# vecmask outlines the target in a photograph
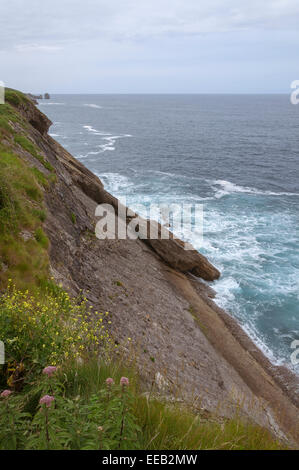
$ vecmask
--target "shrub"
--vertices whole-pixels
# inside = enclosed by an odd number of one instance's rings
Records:
[[[104,348],[111,344],[111,339],[104,323],[105,314],[94,312],[94,320],[90,323],[91,311],[87,306],[85,300],[80,301],[71,300],[67,293],[62,290],[55,294],[48,291],[39,294],[40,298],[18,290],[10,284],[7,291],[0,299],[0,326],[1,336],[5,344],[6,356],[8,367],[2,373],[2,383],[4,384],[5,375],[11,387],[21,388],[23,382],[27,383],[47,364],[60,364],[68,358],[82,358],[90,356],[98,351],[100,347]]]
[[[52,449],[113,450],[136,449],[162,450],[211,449],[243,450],[258,449],[282,450],[287,447],[280,443],[266,430],[237,418],[229,420],[220,420],[216,417],[204,418],[188,409],[180,403],[161,401],[154,397],[141,395],[134,379],[119,376],[126,368],[119,362],[94,359],[79,362],[65,361],[60,368],[47,367],[27,393],[15,393],[0,398],[0,421],[5,424],[0,428],[0,449]]]
[[[23,410],[26,405],[26,396],[13,394],[9,391],[0,398],[0,418],[5,427],[0,430],[0,449],[17,449],[21,448],[38,450],[47,449],[119,449],[138,448],[141,430],[136,421],[133,411],[134,395],[130,390],[129,381],[126,377],[127,383],[112,384],[103,381],[95,393],[84,398],[80,396],[72,397],[65,396],[64,387],[65,378],[53,369],[53,373],[39,377],[38,383],[32,391],[37,397],[36,406],[31,409],[31,413]]]
[[[1,419],[0,436],[0,450],[15,450],[24,447],[25,443],[25,435],[28,427],[28,423],[27,419],[31,416],[22,410],[22,401],[19,396],[14,396],[14,394],[6,396],[5,395],[0,397],[0,415]]]

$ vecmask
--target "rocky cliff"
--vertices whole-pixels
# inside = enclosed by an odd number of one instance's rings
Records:
[[[194,406],[211,412],[218,408],[222,416],[231,416],[236,410],[281,435],[288,434],[291,427],[293,436],[298,436],[298,409],[277,378],[282,375],[280,370],[274,372],[272,367],[236,325],[214,305],[211,299],[212,293],[200,279],[213,280],[221,274],[198,251],[186,251],[179,240],[172,237],[168,240],[98,240],[95,235],[96,216],[95,211],[98,204],[109,203],[117,210],[118,202],[113,196],[106,192],[101,181],[47,134],[51,121],[40,112],[29,99],[9,99],[14,109],[27,123],[25,128],[15,119],[9,123],[15,133],[26,136],[33,147],[21,145],[7,133],[3,138],[5,142],[28,166],[37,168],[50,184],[40,186],[43,192],[47,215],[44,222],[44,229],[50,241],[49,253],[50,271],[55,280],[60,283],[73,295],[83,294],[97,310],[109,312],[111,331],[116,342],[122,345],[123,353],[137,364],[144,381],[145,390],[153,387],[162,394],[191,402]]]

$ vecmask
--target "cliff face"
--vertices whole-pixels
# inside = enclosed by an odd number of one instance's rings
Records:
[[[98,240],[95,236],[95,209],[99,203],[110,203],[117,209],[117,200],[105,191],[102,182],[47,134],[50,122],[30,101],[10,104],[27,120],[26,137],[38,149],[41,159],[7,137],[6,141],[27,165],[36,167],[51,183],[46,187],[42,187],[47,213],[44,229],[50,240],[49,256],[51,275],[74,295],[84,294],[96,310],[109,312],[111,331],[116,341],[124,346],[124,352],[137,363],[147,389],[153,385],[163,394],[179,396],[208,411],[214,411],[218,406],[220,415],[231,416],[237,408],[261,424],[280,432],[279,420],[269,403],[275,397],[276,403],[283,399],[284,394],[264,371],[252,354],[245,350],[229,330],[209,298],[209,291],[196,275],[208,280],[216,279],[220,274],[204,257],[195,251],[185,251],[178,240]],[[289,402],[283,401],[283,409],[289,420],[292,414],[296,415],[297,411]],[[18,123],[13,121],[9,123],[17,133],[24,133]]]

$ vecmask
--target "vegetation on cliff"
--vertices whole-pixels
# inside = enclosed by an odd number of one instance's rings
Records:
[[[0,106],[0,243],[0,284],[5,286],[9,278],[13,278],[16,284],[24,287],[37,284],[48,276],[48,267],[47,238],[43,232],[42,225],[46,217],[46,213],[43,203],[44,191],[54,179],[53,168],[44,159],[25,135],[29,124],[17,110],[14,106],[25,105],[27,98],[21,93],[6,89],[6,103]],[[26,160],[22,159],[18,151],[18,146],[27,151],[44,164],[51,173],[47,177],[37,168],[26,164]]]
[[[55,170],[27,133],[30,123],[24,116],[25,106],[33,106],[22,93],[6,89],[6,104],[0,106],[0,327],[1,340],[5,342],[6,362],[0,371],[0,417],[1,421],[0,444],[1,449],[196,449],[279,449],[285,447],[265,430],[238,418],[227,420],[197,412],[175,401],[163,400],[156,396],[155,389],[145,392],[134,366],[133,353],[130,362],[121,360],[121,347],[116,348],[109,332],[109,312],[95,312],[84,298],[73,299],[51,279],[49,272],[49,241],[43,227],[47,214],[44,202],[45,192],[50,191],[56,180]],[[42,122],[36,122],[37,128],[44,130]],[[28,163],[30,155],[37,164]],[[73,224],[77,220],[72,216]]]

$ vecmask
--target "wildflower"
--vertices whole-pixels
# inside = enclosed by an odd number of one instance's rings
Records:
[[[103,427],[102,426],[98,426],[98,430],[99,432],[103,432]]]
[[[49,375],[47,376],[50,377],[56,372],[57,368],[58,367],[52,366],[48,366],[43,369],[43,374]]]
[[[114,382],[113,378],[107,378],[106,380],[106,384],[109,385],[113,385],[114,383]]]
[[[9,397],[12,393],[12,391],[7,389],[3,391],[0,396],[4,398],[5,398]]]
[[[50,407],[52,402],[56,399],[52,396],[46,395],[42,397],[39,402],[40,404],[44,404],[48,407]]]
[[[124,386],[128,386],[129,384],[129,379],[126,377],[122,377],[120,380],[120,385]]]

